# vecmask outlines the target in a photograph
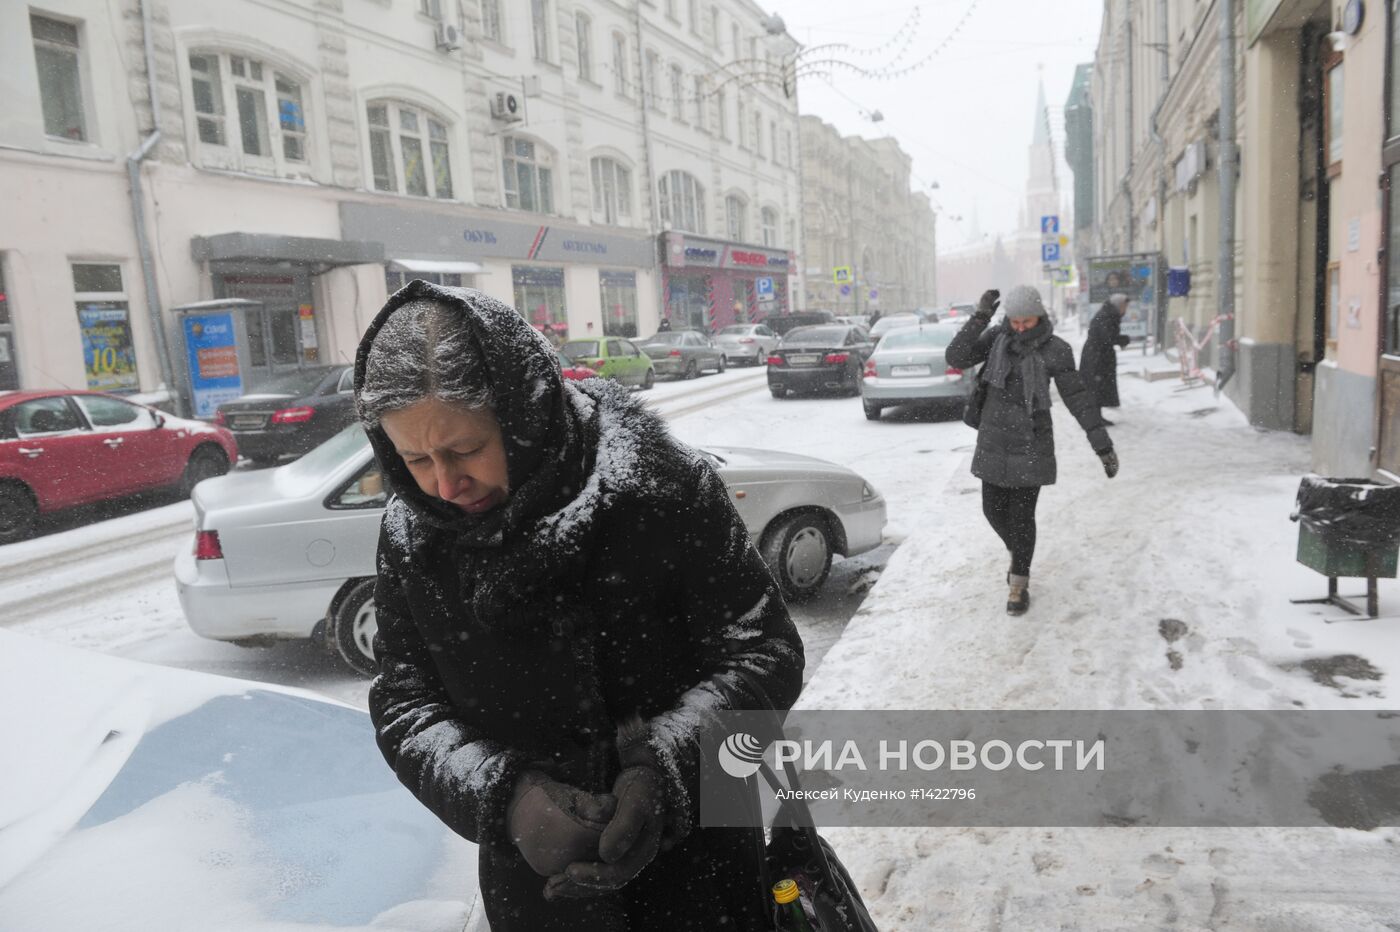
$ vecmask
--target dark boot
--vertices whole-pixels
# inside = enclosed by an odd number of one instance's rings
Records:
[[[1008,614],[1016,616],[1024,614],[1029,609],[1030,601],[1028,588],[1029,582],[1029,576],[1008,575],[1009,591],[1007,605]]]

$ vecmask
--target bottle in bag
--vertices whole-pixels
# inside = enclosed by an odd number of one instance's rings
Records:
[[[814,928],[807,916],[800,899],[800,889],[793,879],[784,879],[773,885],[772,894],[777,908],[778,928],[784,932],[815,932]]]

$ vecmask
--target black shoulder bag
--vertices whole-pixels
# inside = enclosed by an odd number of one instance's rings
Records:
[[[974,386],[965,405],[962,418],[963,423],[975,430],[979,429],[983,408],[986,401],[988,390],[986,381],[982,377],[985,365],[979,367],[973,372]]]

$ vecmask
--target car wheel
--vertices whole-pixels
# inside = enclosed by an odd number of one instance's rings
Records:
[[[180,486],[184,497],[189,497],[197,484],[203,480],[223,475],[229,471],[229,462],[222,450],[205,445],[197,448],[191,456],[183,473]]]
[[[849,396],[854,397],[860,395],[862,368],[858,366],[849,370],[850,385],[847,391]]]
[[[0,484],[0,544],[10,543],[25,539],[32,535],[38,518],[38,506],[27,488],[17,483]]]
[[[882,413],[882,406],[865,400],[863,403],[864,412],[867,419],[873,421],[878,421]]]
[[[654,386],[655,380],[655,375],[653,370],[649,369],[645,372],[641,385],[642,390],[649,390]]]
[[[339,600],[330,623],[330,642],[344,662],[360,674],[370,676],[378,672],[373,653],[373,641],[377,631],[377,614],[373,598],[375,579],[368,578],[352,582]]]
[[[761,366],[765,365],[766,359],[764,352],[760,349],[755,355],[752,363],[756,366]]]
[[[687,380],[698,378],[699,372],[698,363],[692,359],[687,364],[684,373],[683,378]]]
[[[819,515],[807,513],[780,518],[770,526],[765,536],[762,554],[775,575],[786,598],[797,601],[810,598],[817,592],[829,573],[832,559],[832,554],[826,521]]]
[[[786,389],[774,388],[770,389],[771,394],[774,399],[785,399],[787,394]]]
[[[717,369],[717,373],[721,374],[725,372],[727,368],[727,356],[721,355],[718,362]]]

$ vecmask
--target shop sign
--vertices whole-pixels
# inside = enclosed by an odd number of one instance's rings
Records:
[[[87,387],[92,390],[105,391],[134,391],[140,388],[128,310],[124,302],[97,302],[79,306],[78,310],[87,378]]]
[[[218,405],[236,398],[243,393],[233,317],[230,311],[206,314],[193,314],[183,317],[183,324],[195,417],[212,418],[216,414]]]

